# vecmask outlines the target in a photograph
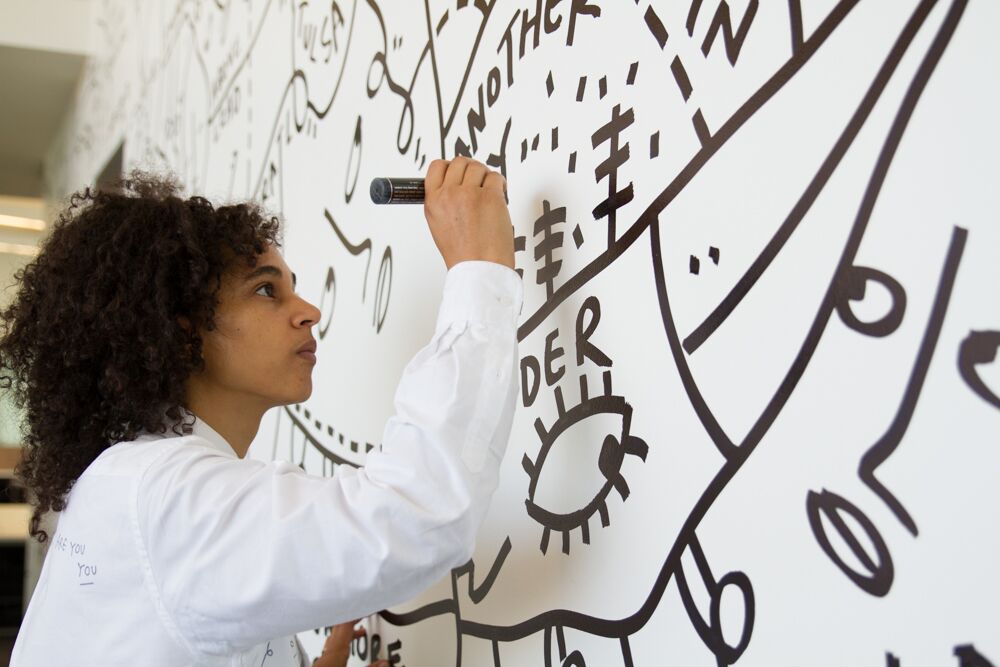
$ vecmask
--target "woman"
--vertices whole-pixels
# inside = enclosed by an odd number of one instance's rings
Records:
[[[426,176],[425,218],[448,270],[434,338],[407,366],[395,396],[396,415],[386,424],[381,451],[371,451],[363,469],[340,470],[333,478],[311,477],[292,464],[243,459],[266,410],[308,398],[316,348],[311,333],[320,312],[295,293],[295,278],[278,252],[279,224],[250,203],[216,208],[203,198],[181,199],[173,185],[137,175],[118,192],[86,192],[73,198],[35,260],[21,274],[17,299],[0,316],[0,377],[25,409],[24,459],[17,472],[34,495],[33,537],[47,539],[39,520],[49,509],[61,512],[42,571],[14,649],[11,665],[307,665],[293,633],[361,617],[408,599],[469,558],[491,495],[510,431],[517,380],[516,320],[522,297],[519,277],[513,270],[513,237],[501,176],[476,161],[460,158],[432,163]]]

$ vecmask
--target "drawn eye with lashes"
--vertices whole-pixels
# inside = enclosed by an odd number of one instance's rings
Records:
[[[570,550],[570,533],[579,528],[583,544],[590,544],[590,520],[595,514],[599,515],[602,527],[607,527],[611,522],[606,500],[614,489],[624,502],[631,492],[622,472],[622,466],[626,455],[634,456],[645,462],[649,447],[642,439],[631,434],[632,408],[623,397],[612,394],[610,370],[603,373],[604,388],[601,395],[589,397],[586,375],[580,377],[581,399],[579,404],[567,410],[561,389],[557,386],[554,390],[558,416],[550,428],[546,428],[540,418],[535,420],[535,428],[541,442],[537,456],[533,461],[526,453],[522,460],[522,465],[530,480],[525,504],[528,514],[543,527],[540,548],[543,554],[547,553],[551,533],[555,531],[562,534],[562,552],[568,554]],[[600,486],[580,507],[567,510],[546,508],[539,501],[539,485],[544,477],[554,476],[559,473],[542,473],[548,461],[550,469],[554,464],[549,457],[557,442],[562,441],[561,447],[579,448],[590,453],[597,448],[587,446],[587,436],[570,437],[573,427],[592,421],[600,434],[600,427],[614,424],[603,437],[595,462],[599,474]]]

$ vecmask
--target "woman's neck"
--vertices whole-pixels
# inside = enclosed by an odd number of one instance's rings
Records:
[[[185,407],[198,418],[222,436],[240,458],[244,458],[258,431],[263,414],[271,407],[246,396],[236,396],[224,392],[207,390],[196,383],[188,385],[187,399]]]

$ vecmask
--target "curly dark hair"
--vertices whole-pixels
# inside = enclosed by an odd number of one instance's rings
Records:
[[[64,510],[72,484],[97,456],[113,444],[134,439],[140,432],[189,432],[188,414],[183,408],[185,383],[190,374],[203,368],[201,330],[212,331],[222,276],[241,260],[251,268],[270,243],[279,246],[280,222],[251,202],[216,207],[203,197],[182,198],[176,181],[135,171],[112,190],[84,190],[72,195],[36,258],[15,275],[19,285],[15,300],[0,313],[0,389],[11,390],[16,405],[24,411],[22,460],[15,472],[31,493],[34,506],[29,533],[41,543],[49,537],[39,524],[44,512]]]

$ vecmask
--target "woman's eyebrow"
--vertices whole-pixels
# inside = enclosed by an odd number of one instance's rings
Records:
[[[278,268],[272,265],[264,265],[258,267],[245,276],[244,281],[248,282],[263,275],[272,275],[280,279],[283,277],[283,272]],[[293,286],[293,290],[297,285],[297,277],[294,271],[291,275]]]

